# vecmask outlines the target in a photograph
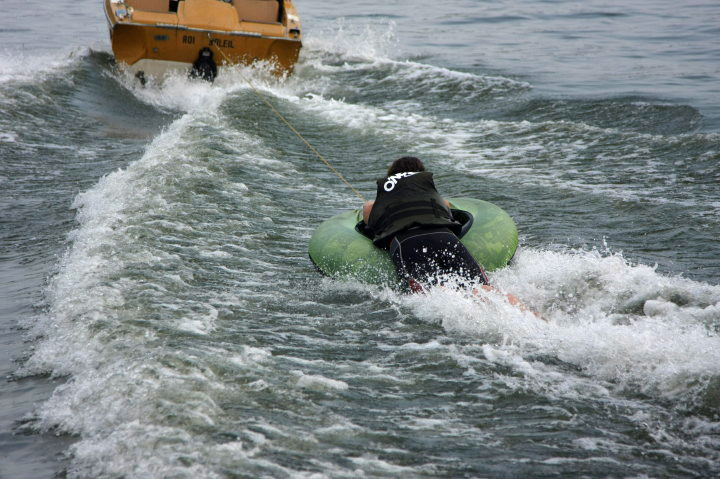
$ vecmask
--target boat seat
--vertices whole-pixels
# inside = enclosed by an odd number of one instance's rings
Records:
[[[262,23],[279,23],[279,4],[278,0],[233,0],[233,4],[238,14],[238,18],[243,21]]]
[[[171,11],[170,6],[170,0],[125,0],[125,4],[132,7],[136,10],[142,11],[157,12],[162,12],[166,13]]]

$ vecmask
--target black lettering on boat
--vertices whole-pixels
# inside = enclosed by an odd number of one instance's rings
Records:
[[[215,46],[221,48],[234,48],[233,41],[234,40],[232,40],[210,39],[210,46]]]
[[[182,39],[182,43],[185,44],[195,44],[195,37],[191,35],[183,35]]]

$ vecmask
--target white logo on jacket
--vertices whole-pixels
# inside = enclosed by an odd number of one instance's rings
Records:
[[[388,192],[392,191],[396,185],[399,179],[411,176],[416,174],[419,172],[402,172],[391,176],[387,178],[386,182],[384,184],[384,191]]]

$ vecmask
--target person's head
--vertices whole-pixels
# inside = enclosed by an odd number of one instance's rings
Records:
[[[398,173],[407,172],[416,172],[425,171],[425,168],[421,160],[415,157],[406,156],[396,160],[389,166],[387,174],[388,177]]]

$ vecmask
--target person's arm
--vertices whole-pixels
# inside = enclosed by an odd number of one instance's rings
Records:
[[[516,307],[522,311],[528,311],[538,318],[547,321],[546,319],[542,317],[539,313],[529,308],[518,299],[517,297],[510,293],[505,293],[492,286],[488,284],[485,284],[480,286],[483,290],[493,292],[497,292],[505,296],[509,304]],[[474,292],[477,295],[476,289]]]
[[[374,200],[369,200],[364,203],[363,208],[363,219],[366,224],[368,223],[369,217],[374,204]]]

